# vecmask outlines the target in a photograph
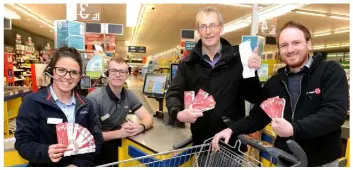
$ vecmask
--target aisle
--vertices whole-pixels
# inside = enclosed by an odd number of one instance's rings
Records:
[[[142,90],[143,82],[138,80],[132,76],[130,76],[127,81],[126,81],[128,85],[128,89],[135,94],[138,99],[140,100],[143,105],[147,110],[149,113],[153,115],[154,113],[153,109],[150,105],[146,99],[143,95],[141,91]]]

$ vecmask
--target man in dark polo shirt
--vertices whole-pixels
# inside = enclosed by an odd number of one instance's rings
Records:
[[[94,106],[94,109],[100,119],[104,140],[103,148],[100,153],[96,158],[95,163],[99,165],[118,161],[118,147],[121,146],[121,139],[126,137],[133,136],[144,131],[153,125],[152,117],[143,106],[136,96],[130,91],[124,88],[124,84],[128,77],[128,66],[121,57],[114,57],[109,62],[106,74],[108,78],[108,84],[91,92],[87,97],[87,98],[91,100]],[[124,122],[130,109],[140,120],[140,123],[129,122],[125,123]]]

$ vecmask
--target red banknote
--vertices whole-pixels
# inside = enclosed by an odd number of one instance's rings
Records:
[[[283,118],[283,114],[285,106],[285,100],[284,98],[280,98],[277,96],[278,97],[269,98],[263,102],[260,106],[270,118]]]
[[[200,89],[194,98],[195,92],[193,91],[185,91],[184,94],[184,104],[185,108],[190,108],[197,109],[203,111],[205,111],[213,109],[215,107],[216,103],[212,95],[210,95],[206,92],[204,90]]]
[[[201,88],[196,95],[194,100],[192,104],[195,105],[193,104],[197,104],[201,102],[208,97],[209,94],[203,90]]]
[[[62,144],[67,145],[69,144],[67,134],[66,123],[59,123],[61,124],[57,124],[56,127],[57,138],[58,144]]]
[[[95,152],[95,148],[96,148],[93,135],[89,132],[89,130],[76,123],[63,123],[56,125],[56,127],[58,144],[63,144],[68,145],[68,151],[64,152],[64,156],[68,156],[87,153],[94,152]]]
[[[214,108],[216,103],[212,95],[209,95],[207,98],[202,100],[198,103],[193,104],[192,107],[192,108],[204,111],[211,110]]]
[[[195,92],[193,91],[185,91],[184,94],[184,107],[185,109],[190,108],[190,105],[191,107],[193,101],[194,101],[195,96]]]

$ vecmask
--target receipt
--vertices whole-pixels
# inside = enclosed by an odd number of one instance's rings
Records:
[[[255,69],[253,68],[249,68],[248,63],[248,59],[252,56],[252,52],[251,48],[250,41],[245,41],[239,45],[239,49],[241,60],[243,67],[243,72],[242,74],[244,79],[248,78],[255,77]]]

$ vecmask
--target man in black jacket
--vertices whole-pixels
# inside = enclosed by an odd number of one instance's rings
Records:
[[[345,121],[348,108],[348,84],[345,71],[337,62],[331,61],[324,61],[323,56],[319,53],[312,57],[308,54],[311,49],[311,36],[309,31],[303,24],[292,21],[286,23],[279,33],[277,39],[280,56],[283,61],[287,66],[278,70],[278,73],[271,77],[263,87],[265,98],[269,98],[277,96],[286,100],[283,118],[275,118],[271,120],[258,105],[252,109],[249,116],[239,121],[235,122],[228,128],[215,135],[212,144],[214,148],[218,148],[218,141],[223,138],[227,141],[232,134],[237,135],[243,133],[248,134],[264,128],[267,124],[271,122],[273,129],[278,136],[274,146],[289,152],[286,142],[289,138],[295,140],[303,149],[307,154],[309,166],[338,166],[338,158],[342,156],[341,139],[341,127]]]
[[[228,41],[220,37],[223,30],[223,23],[221,14],[216,10],[212,8],[204,8],[196,16],[197,27],[201,40],[199,40],[195,47],[190,53],[187,59],[182,60],[179,65],[176,76],[171,83],[166,96],[166,102],[168,110],[172,117],[177,118],[180,122],[191,123],[191,130],[194,145],[202,144],[205,140],[210,138],[218,132],[226,127],[221,118],[225,116],[235,121],[245,117],[245,103],[244,99],[252,103],[259,103],[263,100],[262,89],[258,76],[250,78],[244,79],[242,75],[243,67],[240,57],[238,46],[232,47]],[[201,89],[213,96],[216,102],[215,108],[211,110],[203,112],[184,108],[184,91],[195,91],[196,94]],[[260,68],[261,58],[254,52],[248,61],[249,68]]]

